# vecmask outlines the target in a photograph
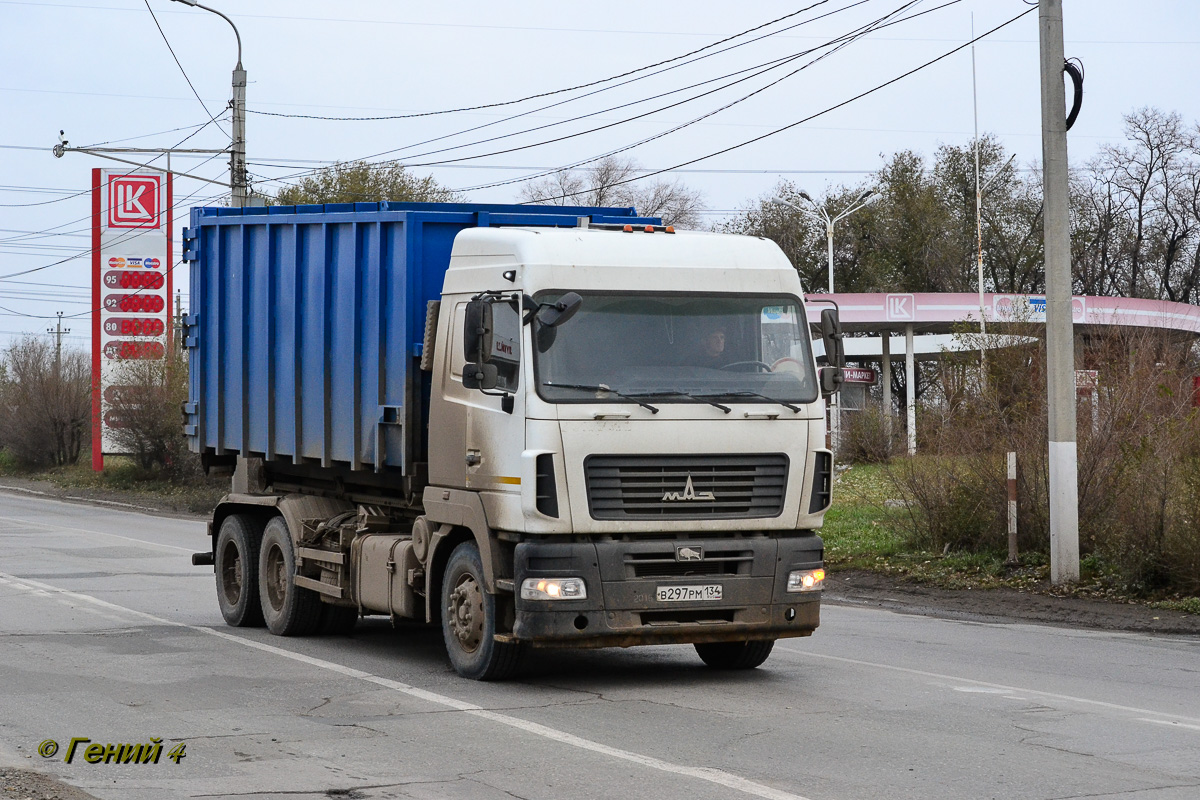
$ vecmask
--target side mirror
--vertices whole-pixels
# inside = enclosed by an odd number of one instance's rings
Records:
[[[831,395],[840,390],[844,377],[843,368],[845,362],[843,336],[837,309],[824,309],[821,314],[821,332],[828,366],[821,370],[821,382],[822,394]]]
[[[491,303],[476,299],[467,303],[464,319],[464,336],[463,340],[464,358],[470,362],[482,363],[491,350],[491,336],[493,325]]]
[[[495,388],[498,383],[498,369],[496,365],[490,364],[469,363],[463,367],[463,373],[462,382],[465,389],[490,390]]]
[[[835,394],[841,389],[844,378],[844,374],[842,368],[838,368],[828,366],[820,368],[820,380],[822,395],[829,396]]]
[[[550,328],[554,328],[568,321],[578,310],[582,303],[582,298],[578,293],[568,292],[561,297],[557,302],[542,305],[536,313],[535,317],[540,325]]]

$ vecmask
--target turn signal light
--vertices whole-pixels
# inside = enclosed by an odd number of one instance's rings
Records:
[[[825,578],[825,571],[822,567],[817,569],[793,571],[789,573],[786,592],[795,592],[818,591],[823,588],[823,582]]]

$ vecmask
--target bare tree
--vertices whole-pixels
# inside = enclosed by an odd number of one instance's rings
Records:
[[[9,346],[4,353],[4,370],[0,393],[3,411],[0,415],[0,441],[21,463],[31,466],[76,464],[88,434],[91,414],[91,370],[88,354],[73,348],[63,348],[60,353],[53,343],[42,337],[28,335]]]
[[[143,469],[159,468],[168,474],[177,476],[192,471],[194,458],[187,450],[181,424],[180,407],[187,398],[187,366],[181,354],[172,353],[165,359],[130,360],[121,363],[107,392],[109,418],[116,423],[111,430],[111,439],[121,450],[132,455]]]
[[[1076,227],[1077,283],[1084,291],[1190,302],[1200,301],[1200,168],[1197,132],[1186,128],[1180,115],[1145,107],[1125,116],[1126,144],[1108,145],[1089,163],[1077,182]]]
[[[685,186],[682,182],[657,179],[644,183],[636,180],[641,169],[635,160],[607,157],[586,170],[565,170],[524,185],[519,195],[522,202],[564,205],[635,207],[641,215],[661,217],[665,224],[686,228],[697,228],[700,224],[700,212],[704,210],[703,193]]]

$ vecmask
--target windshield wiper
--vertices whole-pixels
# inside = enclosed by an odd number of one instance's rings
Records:
[[[697,397],[717,397],[721,398],[732,397],[755,397],[782,405],[791,410],[795,413],[799,413],[802,409],[796,405],[755,392],[746,390],[739,390],[712,394],[702,395],[697,395]]]
[[[631,401],[655,414],[659,412],[658,408],[650,404],[637,399],[637,395],[628,395],[613,389],[605,384],[580,384],[543,382],[544,386],[559,388],[575,389],[584,391],[605,392],[612,394],[620,398]]]
[[[706,398],[704,395],[696,395],[685,392],[672,390],[670,391],[665,391],[638,393],[630,396],[639,397],[654,397],[677,396],[699,401],[715,407],[727,414],[731,412],[731,408]]]

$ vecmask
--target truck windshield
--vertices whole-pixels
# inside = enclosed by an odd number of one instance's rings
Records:
[[[724,400],[749,403],[808,403],[817,400],[818,390],[806,323],[799,300],[790,296],[642,294],[580,293],[584,300],[576,316],[557,328],[538,328],[534,322],[535,366],[539,396],[550,402],[631,402],[631,398],[654,403],[707,403]],[[543,302],[556,300],[560,293],[542,293],[536,299]]]

